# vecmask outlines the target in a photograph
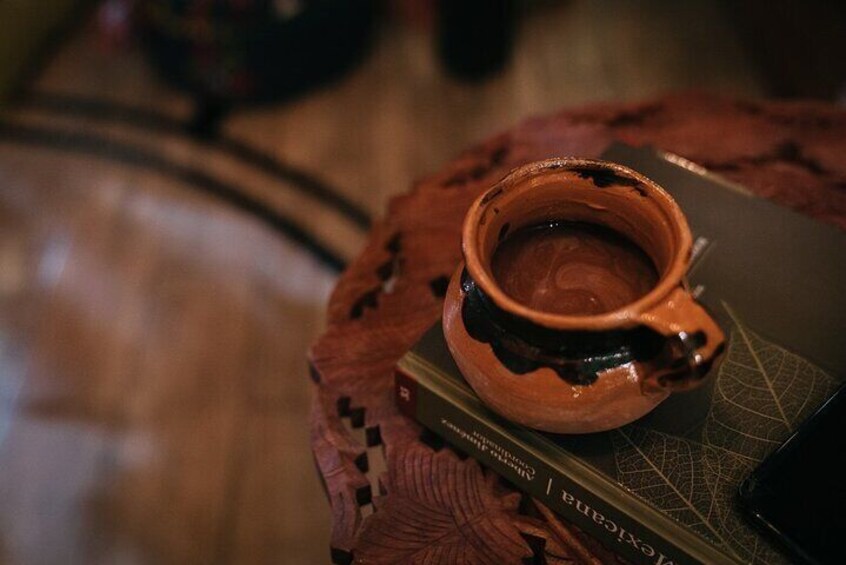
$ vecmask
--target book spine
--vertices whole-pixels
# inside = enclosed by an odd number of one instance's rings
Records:
[[[395,392],[397,404],[402,412],[413,418],[452,445],[464,452],[546,505],[570,522],[590,534],[608,548],[634,563],[645,565],[674,565],[699,562],[668,540],[657,534],[636,519],[618,510],[610,503],[598,497],[534,455],[498,429],[481,418],[463,409],[416,379],[413,375],[398,368],[395,373]]]

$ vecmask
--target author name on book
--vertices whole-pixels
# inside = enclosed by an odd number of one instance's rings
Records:
[[[536,476],[536,469],[497,443],[476,430],[470,431],[469,432],[447,419],[441,418],[441,425],[455,434],[462,440],[470,443],[481,453],[491,456],[515,472],[519,477],[532,482]]]

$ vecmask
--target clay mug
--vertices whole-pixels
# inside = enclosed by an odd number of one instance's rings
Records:
[[[685,276],[691,260],[692,238],[685,216],[670,195],[653,181],[628,168],[608,162],[576,158],[559,158],[532,163],[515,169],[471,204],[462,231],[463,261],[451,279],[444,304],[443,327],[448,346],[461,373],[483,401],[495,411],[513,421],[542,430],[561,433],[588,433],[616,428],[645,415],[674,392],[697,387],[724,349],[724,335],[714,320],[690,294]],[[616,234],[650,261],[656,277],[645,291],[608,311],[574,314],[530,306],[504,291],[492,268],[497,251],[510,240],[537,226],[581,226]],[[594,264],[548,264],[538,270],[539,274],[557,270],[552,279],[562,300],[589,298],[587,305],[595,303],[592,287]],[[613,299],[628,282],[614,273],[616,251],[611,250],[607,263],[611,273],[606,294]],[[523,263],[514,275],[529,281],[536,269]],[[579,238],[567,239],[568,251],[579,252]]]

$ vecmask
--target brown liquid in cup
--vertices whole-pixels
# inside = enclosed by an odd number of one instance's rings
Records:
[[[646,294],[657,284],[659,277],[652,261],[638,246],[616,231],[598,225],[574,222],[557,222],[519,229],[499,244],[493,256],[491,266],[494,278],[508,296],[526,306],[544,312],[573,316],[596,315],[612,311],[631,303]]]

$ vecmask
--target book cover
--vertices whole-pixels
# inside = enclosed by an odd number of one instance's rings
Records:
[[[680,158],[650,150],[616,145],[602,156],[646,174],[669,191],[684,210],[696,238],[695,259],[689,272],[691,286],[720,322],[729,340],[723,363],[699,390],[673,395],[650,414],[625,427],[602,433],[572,436],[541,433],[509,422],[485,408],[462,378],[447,349],[439,323],[401,360],[397,372],[397,401],[402,409],[459,449],[476,458],[626,558],[639,563],[736,562],[779,563],[787,559],[749,524],[736,504],[737,485],[843,382],[846,350],[842,345],[846,301],[841,292],[846,286],[846,237],[838,230],[758,198]]]

